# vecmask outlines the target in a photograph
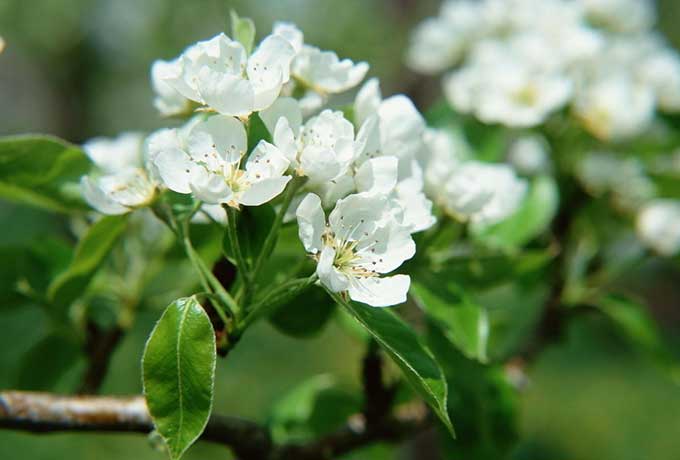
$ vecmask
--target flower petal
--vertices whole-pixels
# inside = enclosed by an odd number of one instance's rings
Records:
[[[303,244],[307,252],[316,253],[320,251],[322,246],[322,236],[325,230],[325,217],[320,198],[316,194],[308,193],[297,207],[296,214],[299,230],[299,237]]]
[[[298,103],[296,99],[289,97],[280,97],[269,107],[259,112],[260,117],[270,133],[273,136],[280,118],[285,118],[294,135],[298,134],[302,123],[302,114]]]
[[[390,156],[383,156],[385,157],[374,158],[367,161],[361,165],[355,176],[356,187],[359,192],[368,192],[388,194],[393,190],[397,182],[398,166],[399,161],[396,157]]]
[[[130,209],[116,202],[100,188],[98,182],[87,176],[83,176],[80,183],[81,187],[81,192],[87,203],[101,213],[109,215],[117,215],[126,213],[130,211]]]
[[[200,161],[204,161],[209,164],[208,160],[212,154],[217,154],[220,158],[229,163],[237,163],[245,153],[247,148],[247,136],[246,131],[242,123],[234,117],[222,115],[214,115],[194,125],[189,135],[189,150],[194,158]]]
[[[280,194],[285,188],[287,184],[291,179],[291,176],[284,176],[265,179],[252,183],[250,187],[243,192],[237,200],[242,204],[248,206],[259,206],[271,200]]]
[[[405,303],[410,285],[410,276],[401,274],[388,277],[373,277],[353,278],[350,283],[348,291],[352,300],[364,303],[374,307],[384,307]]]
[[[337,252],[332,248],[326,245],[321,252],[316,272],[322,284],[328,288],[333,292],[341,292],[347,290],[350,285],[350,280],[348,276],[343,273],[339,272],[333,263]]]

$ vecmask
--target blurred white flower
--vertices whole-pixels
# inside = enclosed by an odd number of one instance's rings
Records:
[[[81,177],[81,191],[86,201],[94,208],[104,214],[114,215],[126,213],[136,208],[144,206],[153,201],[156,191],[156,185],[148,176],[143,164],[143,135],[138,133],[124,133],[115,138],[95,138],[83,145],[83,149],[98,169],[98,174]]]
[[[279,95],[283,86],[290,79],[290,64],[296,52],[288,40],[278,35],[267,36],[249,57],[241,44],[222,33],[211,39],[199,42],[186,49],[176,60],[174,65],[165,68],[161,79],[185,97],[225,115],[248,116],[251,112],[261,110],[270,106]]]
[[[513,169],[509,165],[485,163],[474,161],[464,163],[454,171],[446,183],[442,197],[445,210],[457,219],[467,221],[479,225],[490,225],[500,221],[514,213],[519,208],[528,188],[526,180],[517,177]]]
[[[680,201],[667,199],[658,199],[650,202],[642,208],[637,217],[637,232],[643,243],[661,255],[666,256],[673,256],[680,251]]]
[[[545,138],[539,135],[524,135],[514,140],[510,146],[508,153],[508,160],[510,164],[514,166],[516,170],[525,175],[533,175],[550,171],[549,144]]]
[[[191,101],[185,97],[173,87],[164,80],[174,74],[181,72],[179,61],[169,61],[157,60],[152,64],[151,73],[151,81],[152,87],[156,95],[153,102],[155,107],[162,116],[174,116],[189,113],[191,109]]]
[[[580,90],[574,103],[574,110],[588,131],[598,138],[604,140],[621,140],[636,136],[644,131],[651,123],[654,113],[654,95],[651,88],[638,84],[620,73],[612,76],[588,83],[584,89]]]
[[[300,238],[307,252],[311,253],[317,262],[316,272],[321,283],[332,292],[346,293],[353,300],[377,307],[390,306],[405,302],[411,279],[406,275],[380,276],[395,270],[415,254],[415,245],[408,231],[394,220],[390,202],[385,196],[367,193],[353,194],[338,201],[327,221],[318,196],[309,193],[302,201],[296,210]]]
[[[274,26],[273,35],[281,37],[288,41],[295,51],[295,56],[291,64],[291,73],[298,83],[324,97],[328,95],[344,92],[358,85],[364,78],[369,68],[366,62],[355,63],[348,59],[339,59],[336,53],[332,51],[325,51],[313,46],[304,44],[304,35],[293,23],[277,22]]]
[[[582,5],[589,20],[596,24],[609,29],[615,32],[628,33],[645,31],[653,25],[656,19],[656,14],[652,0],[578,0],[578,3]]]
[[[291,177],[284,175],[290,163],[275,146],[264,141],[260,141],[248,157],[244,169],[239,169],[247,148],[247,139],[245,129],[237,119],[227,116],[215,115],[203,120],[192,123],[186,134],[176,129],[162,130],[152,135],[149,140],[149,151],[160,176],[167,187],[177,193],[192,194],[198,199],[208,204],[225,204],[237,208],[241,205],[257,206],[269,201],[281,193]]]
[[[610,152],[589,152],[577,165],[576,173],[579,179],[590,193],[597,195],[601,195],[605,193],[611,193],[615,203],[624,210],[636,210],[644,203],[653,198],[656,193],[656,187],[646,174],[642,163],[636,158],[627,158]]]

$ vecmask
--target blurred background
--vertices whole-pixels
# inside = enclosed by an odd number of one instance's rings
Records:
[[[244,1],[208,0],[0,0],[0,33],[7,45],[0,59],[0,134],[51,133],[77,143],[98,135],[113,135],[123,130],[148,131],[168,124],[155,113],[148,76],[152,60],[174,58],[188,44],[226,30],[230,8],[255,20],[260,37],[267,33],[275,20],[293,21],[304,31],[306,41],[354,60],[365,60],[371,64],[370,76],[380,77],[384,95],[402,91],[412,95],[424,112],[439,92],[438,82],[427,86],[402,65],[402,55],[411,27],[437,11],[440,2],[429,0],[254,0]],[[520,441],[511,454],[514,459],[676,460],[680,452],[680,386],[629,348],[606,324],[590,317],[571,325],[562,342],[549,348],[530,369],[530,382],[519,398],[517,419]],[[291,386],[319,373],[333,373],[346,388],[357,388],[362,346],[331,323],[320,336],[306,341],[285,337],[263,323],[247,336],[226,361],[218,362],[216,412],[259,418]],[[37,436],[0,431],[0,459],[163,459],[165,454],[153,450],[145,436],[73,434]],[[3,308],[0,341],[0,389],[16,387],[16,374],[27,371],[17,358],[33,348],[47,326],[40,308]],[[145,340],[160,311],[141,312],[135,325],[115,353],[102,393],[125,394],[141,392],[139,361]],[[640,272],[645,276],[627,281],[633,285],[647,286],[645,293],[654,300],[655,314],[670,341],[679,344],[680,308],[676,301],[678,272],[669,272],[666,266],[653,264]],[[1,245],[6,247],[42,238],[62,223],[41,212],[0,203]],[[403,446],[379,446],[349,456],[354,459],[443,458],[427,435]],[[657,3],[661,28],[675,46],[680,46],[680,1],[662,0]],[[225,449],[200,443],[188,451],[187,459],[226,458]],[[81,369],[76,369],[53,384],[57,389],[70,390]],[[60,359],[47,349],[34,361],[37,366]]]

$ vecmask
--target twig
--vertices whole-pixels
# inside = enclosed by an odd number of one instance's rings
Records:
[[[422,403],[401,406],[394,414],[376,425],[368,426],[364,414],[358,414],[350,417],[346,425],[337,431],[308,443],[273,445],[267,429],[253,422],[235,417],[212,415],[200,440],[216,443],[230,447],[237,456],[244,460],[279,460],[293,458],[297,460],[327,460],[377,441],[395,442],[409,437],[430,426],[431,421],[426,408]],[[86,432],[121,432],[150,433],[154,428],[143,397],[65,396],[46,393],[11,391],[0,392],[0,428],[40,433],[75,431]]]
[[[395,388],[386,386],[383,380],[382,369],[383,360],[378,345],[374,340],[370,340],[363,360],[362,373],[362,381],[365,398],[363,412],[365,416],[367,425],[371,426],[378,425],[389,415],[390,410],[395,394]]]

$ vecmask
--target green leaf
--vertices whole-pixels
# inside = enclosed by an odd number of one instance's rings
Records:
[[[258,113],[253,113],[250,117],[248,123],[248,146],[251,151],[262,139],[268,142],[272,142],[272,137]]]
[[[476,238],[489,246],[510,249],[520,247],[524,245],[547,230],[558,209],[559,195],[557,185],[551,176],[539,176],[534,179],[527,196],[518,210],[510,217],[494,225],[481,227],[472,225],[471,230]]]
[[[243,256],[248,264],[252,265],[260,252],[275,218],[275,212],[271,205],[267,204],[261,206],[251,207],[243,207],[241,211],[233,214],[238,214],[237,225],[237,230],[238,238]],[[233,264],[236,264],[233,250],[227,234],[225,233],[222,243],[223,253]]]
[[[333,295],[334,299],[344,307],[376,340],[401,369],[407,380],[415,390],[427,403],[437,415],[452,435],[456,435],[447,411],[447,385],[440,368],[430,351],[422,344],[412,328],[408,325],[389,309],[371,307],[344,300],[338,295]]]
[[[46,336],[27,351],[22,357],[16,384],[21,390],[34,391],[55,391],[65,374],[74,367],[82,356],[82,349],[80,345],[74,338],[59,334],[53,333]]]
[[[446,436],[441,437],[444,450],[444,458],[479,459],[492,459],[509,458],[509,453],[515,444],[518,436],[516,431],[518,406],[517,392],[511,385],[502,365],[485,365],[473,360],[468,359],[446,338],[443,330],[431,320],[427,325],[427,343],[442,366],[451,395],[448,401],[448,410],[451,417],[455,420],[458,437],[455,441]]]
[[[269,418],[269,423],[274,441],[278,443],[293,442],[304,442],[324,435],[344,425],[351,415],[361,410],[361,403],[360,398],[340,388],[330,374],[324,374],[315,376],[295,387],[274,405]]]
[[[149,410],[157,431],[166,442],[171,458],[178,459],[198,438],[204,430],[209,418],[212,407],[216,357],[215,335],[209,318],[195,297],[177,299],[165,311],[153,330],[147,342],[142,360],[144,392]]]
[[[255,36],[255,26],[253,22],[250,18],[242,18],[233,10],[231,10],[230,15],[231,22],[232,38],[241,43],[244,47],[247,53],[250,54],[253,48]]]
[[[444,328],[446,337],[466,356],[483,362],[487,361],[487,346],[489,327],[486,309],[472,300],[461,287],[451,282],[449,278],[433,276],[424,277],[412,283],[412,292],[417,303],[426,313],[430,317]]]
[[[51,136],[32,136],[26,135],[0,138],[0,197],[8,200],[57,212],[68,212],[78,209],[85,209],[84,204],[80,198],[76,184],[81,176],[89,171],[91,164],[84,152],[78,147]]]
[[[121,216],[107,216],[102,218],[90,227],[81,239],[76,247],[73,259],[68,268],[53,280],[47,291],[48,300],[59,310],[64,309],[83,293],[94,274],[101,265],[124,230],[127,222],[127,215]]]
[[[631,342],[636,345],[646,353],[665,362],[673,361],[661,335],[656,323],[645,306],[631,299],[616,295],[608,295],[598,299],[595,303],[597,307],[611,319]]]
[[[269,321],[276,329],[285,334],[298,338],[309,338],[317,336],[332,317],[335,310],[336,305],[320,287],[312,286],[286,304],[276,309],[270,317]]]

